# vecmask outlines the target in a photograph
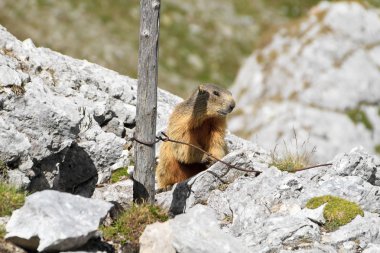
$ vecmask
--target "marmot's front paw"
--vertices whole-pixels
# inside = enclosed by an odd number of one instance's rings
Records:
[[[216,160],[209,156],[205,154],[202,159],[201,162],[201,163],[206,165],[207,167],[211,167],[216,161]]]
[[[156,190],[156,194],[159,193],[169,191],[173,188],[173,185],[169,185],[167,186]]]

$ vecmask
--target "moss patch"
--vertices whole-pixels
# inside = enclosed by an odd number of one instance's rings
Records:
[[[127,210],[122,214],[120,216],[111,226],[105,227],[106,226],[101,227],[104,237],[108,241],[112,241],[115,243],[123,244],[129,242],[134,249],[138,252],[139,244],[139,238],[147,225],[154,223],[158,221],[163,222],[168,220],[168,217],[167,213],[157,206],[145,204],[141,204],[139,205],[135,204]]]
[[[26,193],[10,185],[3,182],[0,182],[0,217],[3,216],[11,215],[12,211],[21,207],[24,204]]]
[[[112,172],[112,174],[110,180],[111,183],[115,183],[125,179],[127,179],[129,178],[128,169],[127,167],[122,167]]]
[[[376,145],[374,148],[376,153],[379,154],[380,154],[380,144]]]
[[[373,130],[373,126],[369,119],[364,111],[358,108],[349,110],[346,112],[351,121],[355,123],[355,124],[362,123],[367,129],[372,131]]]
[[[324,209],[323,214],[326,221],[324,225],[325,229],[330,232],[336,230],[341,226],[346,224],[350,222],[358,215],[364,216],[364,213],[360,206],[353,202],[351,202],[341,198],[329,195],[317,197],[312,198],[307,202],[306,207],[310,209],[314,209],[320,206],[325,203],[327,203]]]

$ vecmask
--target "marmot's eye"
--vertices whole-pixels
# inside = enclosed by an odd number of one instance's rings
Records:
[[[219,97],[220,95],[221,94],[217,91],[213,91],[213,93],[214,95]]]

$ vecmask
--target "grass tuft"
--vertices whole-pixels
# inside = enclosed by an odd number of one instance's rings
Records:
[[[1,159],[0,162],[0,180],[4,180],[8,178],[8,169],[6,164]]]
[[[353,202],[334,196],[328,195],[317,197],[312,198],[307,202],[306,207],[310,209],[314,209],[317,208],[325,203],[327,203],[324,209],[323,214],[326,221],[324,228],[329,232],[333,231],[337,229],[341,226],[346,224],[350,222],[358,215],[364,216],[364,213],[360,206]]]
[[[128,169],[127,167],[122,167],[112,172],[112,174],[110,180],[111,183],[115,183],[129,178]]]
[[[6,216],[11,215],[12,211],[19,208],[24,204],[25,200],[26,193],[20,190],[15,187],[10,185],[3,182],[0,182],[0,217],[2,216]]]
[[[291,151],[288,147],[287,143],[284,141],[283,143],[284,147],[284,151],[280,156],[277,151],[277,147],[270,153],[271,159],[270,166],[273,166],[277,168],[282,171],[295,172],[303,168],[308,166],[312,164],[314,154],[316,150],[316,147],[309,148],[309,144],[308,140],[304,141],[301,145],[299,145],[296,133],[293,129],[294,135],[295,147],[295,151]]]
[[[157,221],[162,222],[167,221],[169,217],[166,212],[159,207],[154,205],[144,204],[135,204],[120,215],[118,219],[111,224],[111,226],[102,226],[101,230],[103,233],[105,240],[120,244],[128,243],[133,246],[134,249],[138,250],[139,246],[139,239],[144,230],[147,225],[157,222]]]

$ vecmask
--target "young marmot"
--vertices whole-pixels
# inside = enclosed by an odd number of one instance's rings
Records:
[[[197,90],[186,100],[176,106],[170,117],[166,134],[172,139],[193,144],[212,154],[219,159],[225,156],[227,152],[227,147],[224,139],[226,127],[226,115],[232,111],[235,106],[235,102],[231,94],[228,90],[219,87],[212,84],[199,85]],[[159,188],[164,188],[184,180],[206,169],[210,160],[208,156],[196,149],[187,145],[170,142],[164,142],[160,148],[159,163],[156,170]]]

